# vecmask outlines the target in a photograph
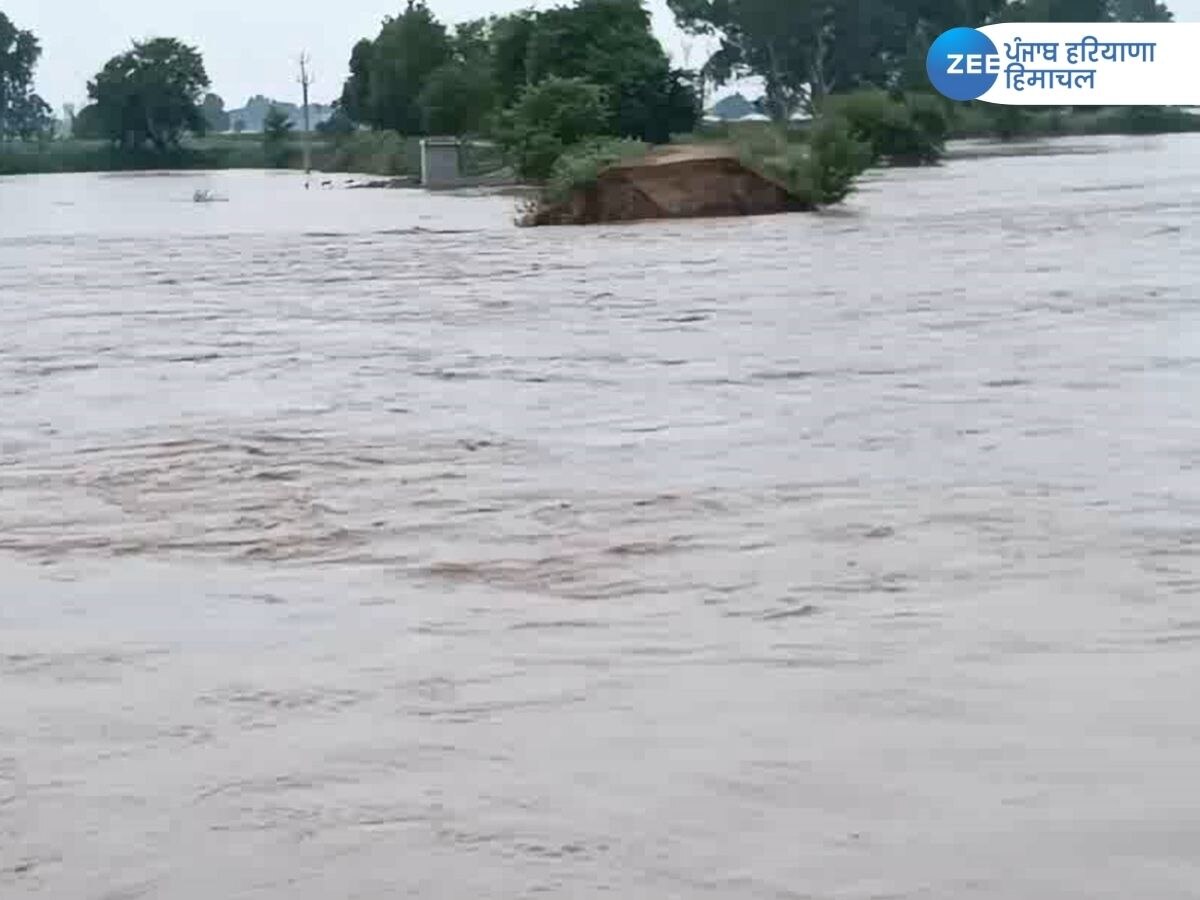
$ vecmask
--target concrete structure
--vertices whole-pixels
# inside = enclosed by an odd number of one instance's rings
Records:
[[[428,188],[453,187],[461,182],[460,151],[460,143],[457,138],[437,137],[429,137],[421,140],[421,185]]]

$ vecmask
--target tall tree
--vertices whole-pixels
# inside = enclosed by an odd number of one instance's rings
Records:
[[[51,122],[51,108],[33,90],[33,74],[41,53],[40,45],[31,31],[18,29],[4,13],[0,11],[0,140],[31,137],[47,130]]]
[[[941,32],[956,25],[983,25],[1006,0],[728,0],[667,0],[678,21],[686,31],[719,36],[720,47],[705,69],[719,84],[750,73],[764,78],[768,111],[776,118],[783,119],[799,108],[815,111],[829,92],[866,86],[897,87],[914,68],[913,59],[923,60],[930,43]]]
[[[148,143],[160,151],[177,146],[185,132],[203,134],[207,125],[201,108],[201,96],[210,83],[199,51],[175,39],[158,38],[145,42],[135,43],[132,50],[111,59],[88,85],[89,96],[95,103],[105,136],[129,149],[140,147]]]
[[[351,76],[343,90],[342,107],[354,119],[378,128],[395,130],[405,134],[419,134],[423,128],[419,97],[430,74],[448,61],[451,55],[450,41],[445,27],[436,19],[423,0],[407,0],[407,6],[399,16],[386,18],[379,34],[373,42],[360,41],[354,48],[350,62]]]
[[[371,123],[370,100],[370,81],[372,64],[374,53],[374,41],[365,38],[358,41],[352,49],[349,65],[350,75],[344,84],[339,106],[348,118],[355,122]]]
[[[690,130],[698,115],[698,101],[689,76],[672,69],[666,53],[652,31],[650,15],[639,0],[580,0],[573,6],[560,6],[537,14],[529,39],[526,62],[527,81],[535,85],[548,77],[579,78],[606,88],[610,100],[612,128],[616,134],[658,142],[666,141],[672,132]]]
[[[536,14],[530,11],[521,11],[492,21],[490,32],[491,73],[497,96],[497,102],[500,107],[507,108],[519,98],[524,88],[532,83],[527,63],[530,44],[536,25]]]

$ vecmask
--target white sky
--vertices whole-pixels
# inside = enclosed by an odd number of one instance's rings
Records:
[[[215,90],[231,109],[241,106],[249,96],[260,93],[279,100],[297,100],[299,91],[295,81],[295,59],[302,49],[311,53],[316,79],[311,99],[325,103],[339,96],[351,48],[359,38],[375,36],[384,17],[402,10],[405,0],[342,0],[335,4],[308,0],[131,0],[0,0],[0,7],[19,28],[32,29],[40,39],[44,53],[37,72],[37,89],[58,112],[64,102],[86,103],[86,82],[110,57],[128,48],[131,40],[160,36],[177,37],[200,48]],[[521,8],[559,6],[567,0],[430,0],[429,6],[445,24]],[[653,15],[656,32],[678,65],[683,63],[684,40],[663,0],[646,0]],[[1200,21],[1200,0],[1167,0],[1179,21]],[[695,40],[690,64],[697,66],[706,57],[704,41]]]

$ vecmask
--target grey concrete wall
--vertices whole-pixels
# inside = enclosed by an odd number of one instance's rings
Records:
[[[421,181],[424,186],[433,187],[453,186],[461,182],[459,147],[456,141],[423,140],[422,145],[422,166]]]

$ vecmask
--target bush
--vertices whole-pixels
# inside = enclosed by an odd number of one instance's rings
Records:
[[[824,117],[814,125],[810,135],[810,157],[808,165],[809,186],[812,202],[818,206],[832,205],[843,201],[853,190],[856,177],[867,168],[871,161],[872,150],[866,143],[856,139],[845,121],[835,118]]]
[[[370,132],[356,132],[337,141],[330,150],[322,151],[314,161],[314,165],[323,171],[378,175],[391,177],[404,176],[419,171],[419,142],[415,139],[408,139],[393,131],[374,131]]]
[[[1098,119],[1098,130],[1126,134],[1155,134],[1190,131],[1196,131],[1200,121],[1195,115],[1175,107],[1151,106],[1131,106],[1102,111]]]
[[[286,114],[276,106],[272,106],[269,111],[264,121],[264,129],[262,139],[266,157],[270,165],[277,168],[285,167],[294,151],[290,144],[293,127]]]
[[[556,161],[567,148],[586,139],[606,134],[608,126],[607,98],[603,88],[584,80],[551,77],[537,85],[526,88],[516,103],[502,115],[496,135],[518,173],[525,178],[543,180],[549,176]]]
[[[854,136],[845,120],[835,116],[822,116],[809,128],[807,145],[790,142],[787,135],[775,129],[750,132],[738,143],[739,155],[744,163],[785,186],[804,202],[813,208],[840,203],[853,191],[854,179],[872,163],[872,152],[868,145]]]
[[[829,98],[826,111],[845,120],[852,138],[869,146],[873,162],[887,160],[893,163],[926,163],[935,161],[941,156],[949,129],[949,118],[944,106],[935,98],[925,95],[897,99],[880,90],[865,90]]]
[[[544,195],[547,201],[553,203],[564,201],[577,189],[595,182],[604,169],[622,160],[646,155],[647,143],[630,139],[600,138],[583,142],[565,150],[553,164]]]

